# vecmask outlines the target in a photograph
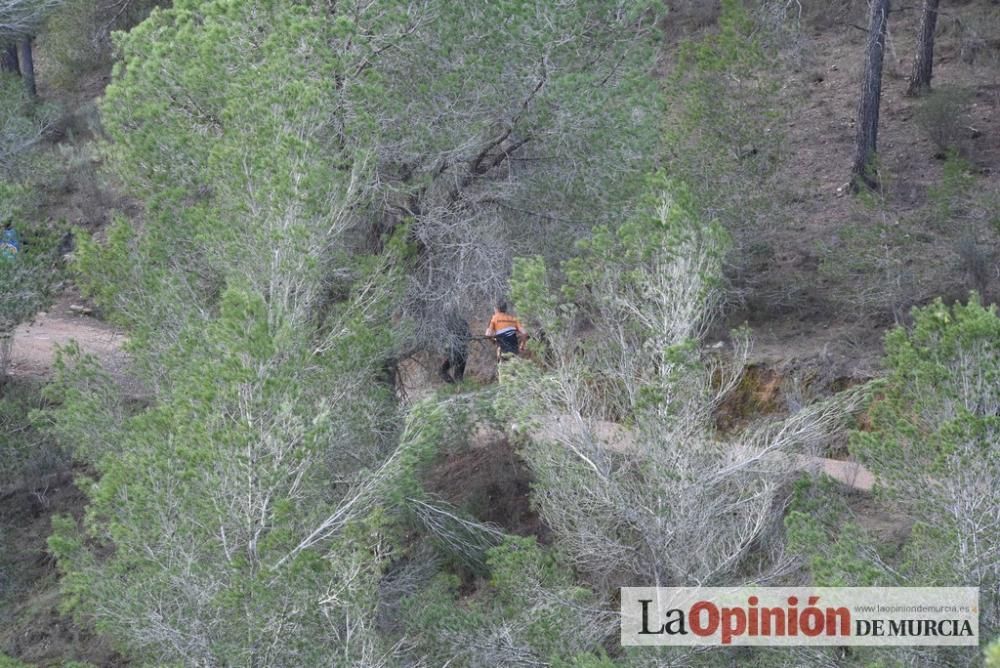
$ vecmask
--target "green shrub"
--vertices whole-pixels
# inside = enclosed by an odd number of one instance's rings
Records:
[[[717,29],[700,38],[683,41],[678,51],[677,61],[665,88],[668,121],[665,125],[666,170],[672,178],[684,184],[693,194],[701,218],[720,222],[732,236],[728,275],[744,286],[757,280],[750,268],[750,247],[764,243],[779,244],[773,233],[780,229],[775,177],[782,158],[783,127],[787,106],[777,98],[781,84],[776,72],[779,53],[774,44],[783,40],[773,32],[779,25],[762,25],[762,15],[752,16],[740,1],[724,0]]]
[[[47,403],[46,408],[32,416],[35,424],[46,436],[72,454],[77,460],[95,464],[107,453],[120,436],[126,415],[119,388],[95,356],[85,354],[74,340],[58,350],[53,366],[53,377],[41,392]]]
[[[6,182],[21,182],[30,177],[37,171],[38,152],[35,150],[58,115],[58,108],[51,104],[40,104],[30,98],[24,89],[24,85],[18,76],[0,72],[0,176]]]
[[[798,486],[786,522],[789,550],[803,559],[812,583],[821,586],[974,586],[980,589],[980,631],[983,637],[995,636],[1000,618],[1000,564],[995,556],[1000,548],[1000,528],[996,521],[996,510],[1000,505],[1000,414],[1000,320],[995,307],[983,308],[975,296],[966,304],[945,305],[940,301],[913,311],[913,327],[895,329],[885,338],[887,376],[871,387],[870,428],[851,434],[850,451],[875,475],[875,511],[898,515],[903,526],[912,521],[912,527],[901,544],[887,543],[854,519],[842,491],[830,482]],[[901,648],[893,652],[893,665],[976,665],[978,649],[932,648],[920,654]],[[859,648],[856,665],[871,665],[877,654]]]
[[[798,482],[785,520],[789,552],[804,559],[812,584],[819,586],[873,586],[893,584],[894,580],[889,572],[869,558],[875,547],[875,540],[857,523],[844,519],[850,516],[846,503],[837,492],[837,483],[826,477],[814,482],[806,480]]]
[[[34,668],[29,664],[24,663],[5,654],[0,653],[0,668]]]
[[[995,305],[985,309],[974,294],[968,303],[945,306],[940,300],[913,313],[913,327],[895,329],[886,338],[888,377],[870,411],[871,430],[853,433],[850,450],[877,477],[877,492],[897,509],[916,520],[899,566],[911,586],[980,586],[983,630],[996,629],[1000,619],[1000,562],[995,558],[1000,546],[1000,529],[994,517],[1000,505],[1000,449],[996,448],[1000,426],[1000,322]]]
[[[915,115],[916,122],[935,145],[938,157],[944,157],[951,151],[964,149],[964,140],[969,122],[968,109],[972,99],[972,92],[966,89],[946,86],[934,89],[922,100]]]
[[[46,30],[43,36],[45,51],[54,66],[49,78],[52,84],[65,89],[69,88],[83,75],[97,68],[110,66],[112,44],[108,38],[99,34],[102,13],[99,6],[103,3],[87,0],[69,0],[62,7],[51,14],[46,24]]]
[[[67,453],[33,423],[32,413],[44,406],[45,402],[36,386],[26,381],[8,387],[0,401],[0,432],[5,436],[0,442],[0,485],[8,484],[20,479],[35,480],[48,473],[65,468],[69,461]]]
[[[985,668],[1000,668],[1000,639],[996,639],[987,646],[984,652],[985,656]]]
[[[973,165],[959,156],[956,151],[950,150],[944,164],[941,182],[928,189],[931,207],[932,225],[948,237],[952,244],[957,267],[962,273],[966,288],[976,290],[982,294],[986,292],[992,277],[994,260],[996,256],[996,236],[1000,231],[1000,193],[975,175]]]
[[[480,666],[531,665],[566,665],[572,658],[591,656],[615,626],[609,614],[596,623],[592,615],[597,608],[591,591],[574,585],[569,564],[560,562],[554,553],[538,546],[534,538],[509,537],[500,545],[489,551],[488,562],[490,577],[475,596],[462,600],[459,579],[451,575],[439,575],[424,590],[406,600],[404,607],[408,635],[432,665],[445,665],[457,661],[456,665]]]

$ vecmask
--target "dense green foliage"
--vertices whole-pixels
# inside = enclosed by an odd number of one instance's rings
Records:
[[[498,72],[497,43],[469,42],[469,27],[493,25],[501,9],[455,6],[413,14],[406,3],[365,3],[331,9],[322,4],[179,2],[153,14],[121,40],[122,58],[102,106],[113,167],[145,208],[142,221],[116,220],[103,243],[83,239],[76,257],[82,285],[129,333],[134,367],[153,397],[134,414],[123,406],[117,387],[86,358],[67,352],[49,396],[57,405],[45,415],[48,432],[89,462],[100,475],[86,487],[91,502],[83,524],[62,518],[50,543],[63,568],[66,604],[142,660],[203,665],[369,665],[393,650],[390,636],[375,633],[382,572],[402,547],[394,538],[399,522],[420,522],[444,550],[454,533],[439,505],[423,500],[415,476],[455,418],[456,407],[413,409],[402,430],[397,429],[395,397],[384,373],[408,332],[398,314],[413,313],[403,271],[414,277],[446,246],[428,231],[458,217],[474,219],[472,199],[494,213],[535,193],[545,174],[562,180],[550,186],[597,220],[623,201],[630,175],[639,172],[642,133],[611,134],[596,114],[630,114],[654,127],[635,104],[655,105],[655,92],[643,72],[651,53],[627,33],[649,19],[642,8],[619,16],[598,2],[582,2],[548,16],[546,33],[523,32],[538,19],[521,2],[502,8],[522,49],[511,77]],[[471,94],[482,104],[477,117],[452,126],[414,122],[450,97],[458,105]],[[412,57],[438,59],[437,49],[452,49],[462,70],[412,73]],[[604,150],[631,153],[631,165],[607,178],[595,171]],[[485,541],[466,557],[481,565],[497,531],[458,524]],[[517,152],[529,161],[522,169],[504,163]],[[494,292],[504,273],[502,261],[489,277]],[[406,201],[406,221],[395,212]]]
[[[119,59],[99,110],[106,135],[99,150],[136,206],[124,206],[102,233],[78,240],[76,283],[128,337],[128,374],[111,374],[74,344],[61,350],[44,392],[0,400],[0,427],[18,432],[0,456],[0,468],[25,469],[40,439],[54,456],[73,455],[88,502],[81,516],[56,516],[48,547],[58,562],[64,609],[108,638],[133,664],[155,666],[689,666],[954,665],[975,661],[966,650],[913,652],[627,651],[617,646],[617,587],[810,582],[825,585],[974,584],[983,588],[983,628],[995,634],[999,606],[997,544],[1000,330],[995,308],[935,303],[888,337],[885,380],[723,430],[718,409],[741,386],[751,340],[744,329],[706,347],[733,287],[753,284],[744,260],[771,243],[783,122],[774,42],[794,4],[723,2],[717,28],[682,41],[661,83],[663,2],[396,0],[174,0],[116,39]],[[438,390],[400,386],[442,337],[448,312],[468,314],[509,293],[533,335],[532,357],[503,363],[498,384],[465,383]],[[878,476],[878,499],[914,525],[900,546],[886,545],[851,517],[851,505],[837,485],[802,473],[872,395],[871,429],[853,434],[850,450]],[[31,148],[52,117],[5,80],[0,168],[17,179],[0,184],[0,213],[29,216]],[[52,240],[33,230],[27,254],[0,267],[0,333],[34,314],[47,293]],[[107,44],[84,48],[78,36],[103,26],[104,5],[69,0],[48,21],[49,56],[73,79],[80,53],[98,62]],[[486,483],[487,450],[501,449],[524,470],[518,497],[533,521],[495,524],[441,489],[483,486],[475,498],[501,507],[505,491]],[[969,171],[953,158],[933,199],[942,220],[987,219],[973,204]],[[125,0],[117,22],[143,16],[153,2]]]
[[[8,656],[4,654],[0,654],[0,668],[31,668],[28,665],[15,659],[13,659]]]
[[[337,511],[337,501],[356,486],[366,467],[378,463],[377,442],[370,443],[374,428],[351,424],[350,388],[336,353],[316,355],[286,322],[268,323],[262,298],[231,288],[223,297],[219,314],[184,351],[184,364],[173,371],[172,391],[161,395],[156,406],[128,419],[117,429],[102,426],[101,435],[111,438],[95,461],[102,475],[88,491],[92,501],[86,525],[90,538],[115,545],[114,554],[100,559],[73,535],[72,525],[61,521],[51,545],[67,572],[65,584],[71,606],[78,596],[84,610],[96,614],[99,628],[125,640],[138,655],[185,658],[185,662],[242,665],[259,660],[285,665],[327,664],[344,651],[362,653],[368,649],[316,643],[315,639],[359,632],[349,620],[365,617],[369,603],[358,592],[373,591],[378,561],[359,553],[360,546],[322,552],[301,548],[312,532]],[[154,620],[147,613],[154,601],[160,612]],[[344,578],[349,572],[366,583]]]
[[[947,307],[940,301],[915,311],[912,328],[897,328],[886,336],[887,377],[879,383],[869,413],[872,429],[853,433],[850,450],[876,475],[878,497],[891,511],[905,514],[912,526],[902,546],[884,545],[852,519],[832,486],[800,489],[786,521],[792,550],[804,555],[813,581],[823,586],[979,586],[983,637],[994,635],[1000,620],[1000,572],[996,555],[1000,547],[1000,524],[997,519],[1000,494],[994,482],[1000,474],[1000,322],[995,306],[983,308],[974,294],[968,303]],[[929,653],[925,661],[946,661]]]
[[[219,289],[224,266],[259,266],[269,246],[299,238],[283,262],[312,262],[329,276],[338,274],[326,265],[335,240],[376,251],[406,218],[419,251],[410,265],[406,310],[425,333],[442,327],[437,314],[443,302],[478,303],[504,291],[511,256],[547,237],[546,251],[557,253],[596,222],[610,222],[625,205],[634,184],[655,157],[658,98],[655,84],[646,74],[653,61],[652,16],[644,3],[623,14],[601,2],[579,0],[553,9],[533,2],[412,8],[405,2],[346,4],[331,18],[322,6],[249,3],[238,9],[227,5],[177,2],[169,11],[157,11],[122,42],[123,60],[105,101],[105,116],[120,173],[149,206],[152,224],[133,245],[133,263],[149,274],[127,282],[149,297],[133,313],[171,332],[182,311],[162,313],[163,293],[192,309]],[[225,235],[219,226],[254,219],[253,237]],[[155,272],[182,254],[185,266],[164,282]],[[210,249],[217,244],[228,249],[220,259]],[[285,265],[291,275],[309,267]],[[331,232],[326,239],[310,236],[319,230]]]
[[[1000,641],[995,640],[985,649],[985,662],[986,668],[997,668],[1000,664]]]
[[[359,205],[358,183],[366,172],[356,144],[346,144],[343,137],[363,138],[362,119],[345,128],[335,121],[340,98],[331,81],[356,65],[331,49],[335,28],[316,11],[300,6],[178,2],[172,10],[156,12],[123,40],[118,80],[109,87],[104,104],[106,126],[111,134],[114,163],[130,188],[148,204],[147,223],[135,230],[123,219],[110,234],[112,242],[104,247],[84,246],[80,265],[88,282],[149,357],[150,369],[164,369],[165,358],[185,328],[212,316],[212,310],[229,281],[237,282],[266,299],[269,319],[286,318],[292,325],[319,324],[327,311],[321,306],[333,292],[342,294],[365,267],[345,254],[344,233],[351,223],[350,210]]]
[[[896,329],[886,337],[887,364],[890,370],[883,395],[871,408],[872,431],[858,433],[852,441],[852,451],[878,476],[885,496],[916,520],[907,550],[905,567],[914,579],[929,584],[961,583],[981,587],[982,621],[991,629],[1000,624],[1000,529],[996,516],[1000,503],[1000,490],[993,484],[1000,472],[1000,321],[995,307],[983,308],[975,295],[969,303],[945,307],[940,301],[916,312],[912,330]]]
[[[67,602],[138,657],[190,665],[353,665],[381,652],[370,625],[383,556],[364,547],[380,540],[370,490],[395,441],[393,396],[380,377],[382,361],[393,345],[387,317],[403,247],[393,241],[378,261],[349,256],[345,238],[366,169],[356,147],[343,137],[363,138],[363,118],[345,129],[332,122],[339,94],[331,82],[356,64],[330,48],[338,29],[317,11],[296,4],[176,3],[172,10],[157,11],[124,39],[122,68],[104,106],[116,168],[147,205],[145,225],[118,221],[105,245],[82,242],[78,262],[86,286],[131,333],[135,366],[155,395],[151,407],[129,416],[86,364],[67,365],[53,431],[94,464],[101,477],[88,490],[92,503],[84,526],[61,520],[51,544],[66,573]],[[101,557],[99,546],[111,544],[114,555]],[[353,525],[361,541],[343,537]]]

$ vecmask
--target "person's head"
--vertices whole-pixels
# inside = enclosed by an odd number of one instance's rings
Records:
[[[495,307],[495,311],[503,313],[507,312],[508,308],[506,301],[501,299],[496,302]]]
[[[4,229],[6,230],[11,229],[12,225],[12,223],[10,219],[8,219],[4,221]]]

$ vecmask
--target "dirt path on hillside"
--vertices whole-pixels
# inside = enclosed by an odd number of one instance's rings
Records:
[[[137,382],[126,373],[128,360],[123,348],[126,339],[122,332],[92,316],[72,294],[64,294],[56,300],[49,310],[38,313],[32,321],[22,324],[15,330],[11,358],[8,370],[9,377],[16,379],[44,379],[51,376],[57,349],[75,340],[83,352],[95,355],[103,367],[122,385],[135,394]]]

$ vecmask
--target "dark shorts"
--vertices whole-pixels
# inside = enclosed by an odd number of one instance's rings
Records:
[[[510,353],[517,354],[519,351],[519,343],[517,333],[516,331],[511,331],[496,335],[496,340],[500,349],[501,353]]]

